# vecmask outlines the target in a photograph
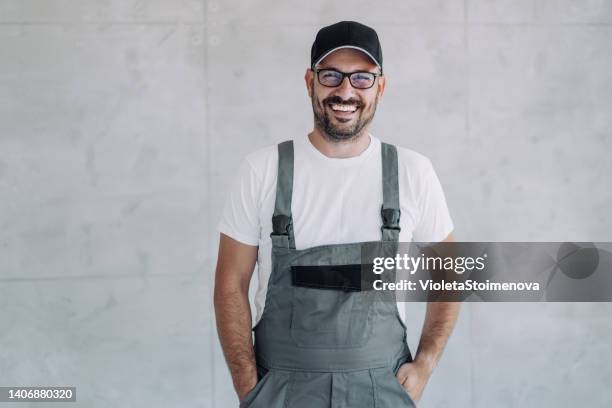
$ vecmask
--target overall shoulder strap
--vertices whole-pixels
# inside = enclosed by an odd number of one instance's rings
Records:
[[[399,194],[398,171],[398,158],[396,146],[387,143],[381,142],[382,168],[383,200],[381,211],[382,224],[381,229],[383,241],[398,241],[400,229],[400,211]]]
[[[273,246],[295,249],[295,243],[292,218],[291,207],[293,184],[294,156],[293,140],[288,140],[278,144],[278,168],[275,207],[272,219],[272,230],[271,237]]]

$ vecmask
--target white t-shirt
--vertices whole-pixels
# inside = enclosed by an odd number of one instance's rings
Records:
[[[297,250],[321,245],[381,240],[382,171],[380,139],[370,134],[370,144],[360,155],[349,158],[329,158],[314,147],[306,135],[294,138],[294,174],[292,204],[295,244]],[[275,204],[278,156],[277,145],[272,145],[258,150],[246,156],[226,198],[221,220],[218,225],[218,231],[242,243],[258,247],[257,274],[259,284],[255,294],[256,318],[254,324],[258,322],[263,312],[268,281],[271,271],[271,220]],[[454,227],[441,185],[430,160],[425,156],[412,150],[397,146],[401,216],[399,241],[404,242],[438,242],[447,237]],[[399,306],[400,315],[404,319],[404,308]]]

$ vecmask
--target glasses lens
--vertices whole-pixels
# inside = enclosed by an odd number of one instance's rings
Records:
[[[356,88],[364,89],[369,88],[373,85],[375,79],[375,75],[371,73],[367,72],[359,72],[351,75],[350,78],[351,84]]]
[[[325,86],[330,86],[334,87],[339,85],[342,81],[343,77],[341,73],[333,70],[322,70],[318,72],[318,77],[321,84]]]

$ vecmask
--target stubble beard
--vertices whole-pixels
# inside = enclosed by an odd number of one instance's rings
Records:
[[[358,139],[363,133],[372,120],[376,111],[378,100],[378,94],[373,104],[369,107],[369,111],[365,111],[362,104],[359,105],[358,116],[352,125],[347,127],[343,126],[339,126],[332,122],[335,118],[330,117],[330,113],[325,108],[330,101],[336,98],[327,98],[321,102],[313,96],[311,99],[314,116],[315,126],[328,141],[335,142],[352,141]],[[340,102],[337,98],[336,103],[347,103],[347,101]]]

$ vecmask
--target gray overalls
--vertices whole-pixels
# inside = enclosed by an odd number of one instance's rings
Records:
[[[400,365],[413,359],[406,341],[406,328],[399,315],[396,301],[380,301],[381,292],[356,288],[351,277],[361,262],[361,242],[317,246],[296,251],[291,209],[293,174],[293,144],[291,140],[278,144],[279,159],[275,208],[272,220],[272,267],[263,314],[255,328],[255,351],[259,381],[240,403],[240,408],[323,408],[368,407],[383,408],[416,407],[409,395],[398,382],[395,375]],[[397,151],[394,145],[382,143],[383,183],[383,200],[381,212],[381,241],[399,241],[399,197]]]

